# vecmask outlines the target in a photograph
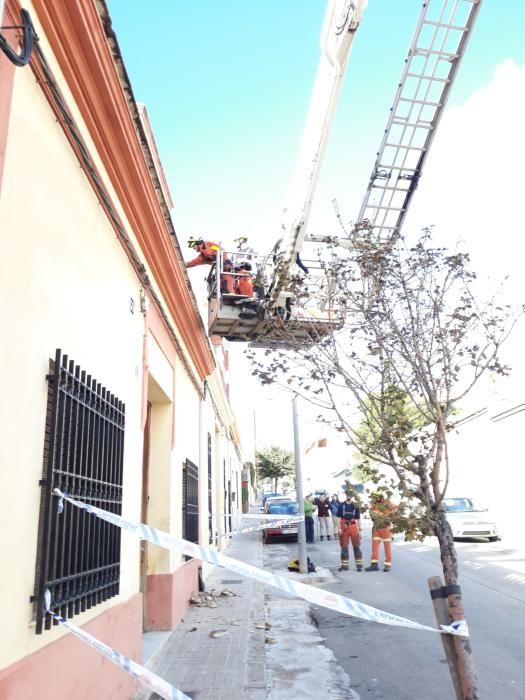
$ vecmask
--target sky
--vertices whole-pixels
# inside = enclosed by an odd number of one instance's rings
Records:
[[[280,234],[281,213],[287,197],[319,57],[319,36],[326,6],[326,0],[150,0],[147,13],[141,0],[106,0],[137,102],[145,102],[174,201],[173,219],[182,246],[188,236],[199,235],[227,244],[239,234],[246,235],[259,252],[267,252]],[[461,236],[481,273],[496,279],[512,274],[510,286],[516,300],[523,291],[522,272],[524,229],[523,169],[525,161],[525,3],[520,0],[484,0],[481,10],[404,228],[432,225],[440,242],[452,244]],[[370,0],[354,44],[312,211],[310,231],[337,233],[331,201],[336,198],[345,221],[354,220],[361,203],[422,4],[420,0]],[[290,432],[283,421],[271,421],[267,441],[290,442]],[[523,334],[511,343],[510,356],[520,360]],[[514,380],[507,388],[513,399],[521,396],[523,382]],[[267,413],[275,417],[279,400],[267,404]],[[518,365],[516,377],[525,379],[525,370]],[[283,416],[290,408],[285,400]]]

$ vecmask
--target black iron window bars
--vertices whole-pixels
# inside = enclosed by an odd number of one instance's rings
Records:
[[[199,513],[199,505],[198,490],[199,476],[198,467],[186,458],[183,471],[183,538],[191,542],[198,543],[199,539],[198,525]]]
[[[57,499],[52,490],[57,487],[74,498],[121,515],[122,496],[125,408],[122,402],[58,349],[48,377],[48,398],[43,471],[37,552],[35,594],[31,599],[35,606],[37,635],[59,623],[44,611],[43,599],[45,590],[49,587],[54,606],[61,615],[69,618],[118,594],[120,574],[120,529],[64,501],[63,514],[57,514]]]

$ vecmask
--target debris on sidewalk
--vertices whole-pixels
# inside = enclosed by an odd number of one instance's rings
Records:
[[[198,607],[206,607],[213,608],[217,607],[218,601],[223,597],[235,597],[239,595],[230,590],[226,589],[219,591],[213,589],[209,592],[200,592],[193,595],[189,601],[191,606]]]
[[[214,630],[209,633],[209,637],[214,638],[218,638],[223,637],[229,634],[228,630],[224,629],[216,629],[218,630]]]

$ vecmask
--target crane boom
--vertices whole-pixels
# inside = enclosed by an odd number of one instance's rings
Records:
[[[321,260],[306,266],[297,258],[305,241],[351,249],[363,234],[372,230],[382,240],[392,241],[398,235],[416,188],[483,0],[425,0],[423,6],[367,190],[355,226],[347,238],[307,233],[307,226],[324,155],[354,38],[368,0],[329,0],[321,35],[321,57],[313,90],[283,227],[284,233],[280,249],[264,256],[253,254],[251,261],[256,266],[258,290],[255,297],[244,298],[238,293],[225,293],[221,287],[226,277],[244,274],[223,266],[225,255],[218,255],[216,267],[209,276],[209,331],[231,340],[252,340],[252,346],[270,348],[287,347],[290,342],[313,343],[334,332],[341,325],[344,312],[334,294],[334,283]],[[297,262],[306,276],[294,275],[292,269]]]
[[[358,224],[366,220],[379,240],[389,240],[399,234],[413,195],[418,186],[422,171],[483,0],[431,0],[424,3],[413,40],[409,51],[366,192],[357,219]]]
[[[302,247],[323,159],[340,94],[348,60],[356,32],[368,0],[330,0],[322,28],[320,42],[321,56],[311,97],[310,104],[291,188],[283,225],[284,231],[281,263],[277,272],[274,287],[274,301],[279,304],[283,301],[279,298],[285,281],[298,253]]]

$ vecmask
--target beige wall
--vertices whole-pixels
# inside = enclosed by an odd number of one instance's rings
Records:
[[[140,310],[139,283],[119,241],[30,69],[16,71],[9,135],[0,202],[0,310],[3,328],[0,349],[0,422],[3,437],[0,443],[0,486],[6,497],[0,516],[1,531],[13,534],[2,538],[0,551],[4,574],[0,577],[0,603],[5,611],[0,633],[0,667],[7,666],[63,635],[59,627],[36,637],[31,620],[32,608],[28,598],[33,594],[46,404],[48,363],[58,347],[123,401],[126,407],[123,513],[130,518],[140,520],[141,502],[143,439],[141,428],[144,319]],[[180,359],[169,362],[154,337],[148,337],[149,365],[148,399],[152,401],[150,523],[180,536],[182,532],[182,463],[187,457],[200,466],[201,482],[200,530],[203,542],[207,543],[207,430],[215,435],[216,419],[209,400],[203,409],[197,391]],[[121,584],[120,595],[73,619],[79,625],[139,592],[140,562],[138,541],[124,532],[122,539]],[[33,12],[42,45],[57,79],[134,245],[136,241],[58,67]],[[222,454],[228,463],[237,459],[225,436],[217,438],[213,482],[217,489],[217,512],[222,512],[223,485]],[[181,555],[151,546],[148,559],[149,573],[173,572],[181,563]],[[221,407],[227,422],[231,417],[223,403]],[[134,314],[130,309],[130,299],[134,300]]]
[[[18,536],[2,538],[2,561],[9,575],[1,577],[0,599],[5,610],[0,642],[0,667],[9,664],[61,634],[57,629],[37,637],[31,624],[30,596],[33,592],[36,544],[47,390],[46,377],[49,361],[58,346],[126,404],[124,512],[130,517],[139,517],[142,440],[140,429],[140,410],[143,320],[138,309],[139,285],[118,241],[62,133],[29,71],[20,71],[15,82],[0,209],[0,306],[3,328],[0,361],[2,368],[0,415],[3,438],[0,444],[0,488],[9,495],[1,512],[2,526]],[[122,538],[121,600],[138,591],[138,543]],[[118,601],[118,597],[78,619],[89,619]],[[135,300],[135,314],[130,313],[130,298]]]

